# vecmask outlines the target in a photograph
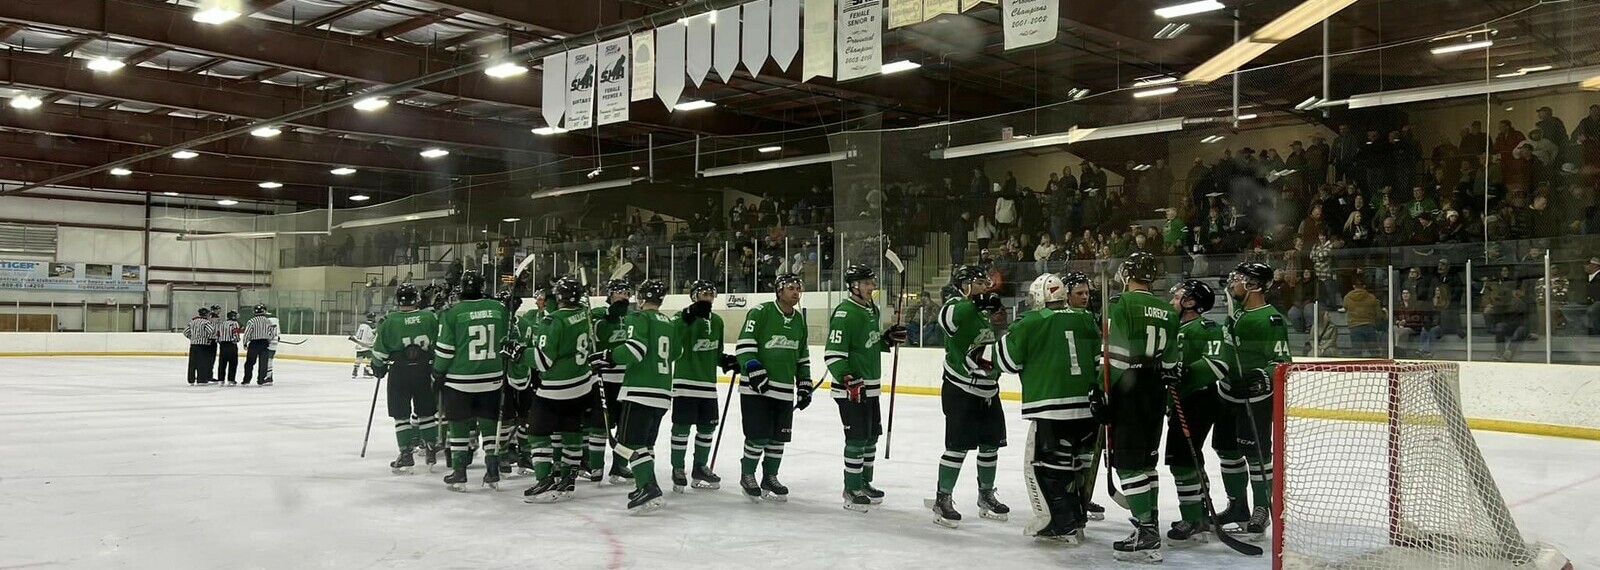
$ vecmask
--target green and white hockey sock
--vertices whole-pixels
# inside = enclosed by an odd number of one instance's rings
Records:
[[[498,449],[499,455],[503,458],[511,458],[512,448],[511,443],[514,437],[516,427],[512,422],[500,422],[498,441]]]
[[[534,476],[536,480],[542,480],[551,475],[553,464],[553,459],[555,451],[552,445],[551,437],[535,436],[530,438],[531,454],[533,465]]]
[[[649,446],[634,452],[632,457],[628,464],[635,477],[636,488],[642,489],[655,482],[653,450]]]
[[[1246,461],[1242,454],[1218,452],[1220,471],[1225,493],[1233,501],[1243,501],[1248,487],[1248,471]]]
[[[575,473],[581,464],[584,452],[583,445],[584,440],[581,433],[574,431],[557,434],[560,442],[561,464],[561,472],[562,476]]]
[[[981,490],[993,489],[996,478],[998,459],[998,448],[990,447],[980,447],[976,462],[978,483]]]
[[[685,469],[685,457],[687,453],[689,436],[692,426],[689,424],[680,424],[674,423],[671,428],[671,444],[670,461],[672,466],[675,470],[680,469]]]
[[[501,438],[497,429],[497,421],[492,419],[478,418],[478,433],[482,434],[482,440],[481,444],[485,457],[498,456]]]
[[[415,419],[413,425],[417,428],[415,433],[422,442],[435,443],[439,440],[439,422],[435,416],[430,415]]]
[[[469,422],[449,422],[448,428],[449,436],[450,465],[451,469],[468,466],[471,455],[469,440],[471,436],[471,426]]]
[[[411,422],[410,418],[395,418],[395,433],[399,449],[402,453],[411,450],[413,441],[418,434],[418,432]]]
[[[876,454],[876,441],[872,440],[867,443],[863,451],[862,464],[862,480],[864,484],[869,484],[873,481],[874,465]]]
[[[1129,509],[1137,520],[1143,522],[1153,522],[1157,520],[1156,507],[1158,498],[1159,480],[1157,472],[1153,469],[1117,469],[1116,474],[1119,480],[1121,489],[1129,504]]]
[[[776,477],[779,471],[783,456],[785,443],[769,443],[765,446],[762,466],[765,477]]]
[[[604,428],[588,428],[585,433],[585,438],[587,450],[586,456],[589,468],[593,470],[599,470],[603,468],[606,445],[606,432]]]
[[[1251,483],[1253,505],[1258,507],[1270,505],[1270,501],[1273,472],[1273,467],[1269,458],[1265,463],[1256,458],[1249,458],[1249,475]]]
[[[747,438],[744,443],[744,452],[741,461],[741,471],[742,475],[755,475],[757,467],[760,462],[761,457],[767,445],[768,440],[764,439],[749,439]]]
[[[1183,521],[1198,522],[1204,519],[1202,504],[1202,488],[1199,471],[1193,467],[1171,467],[1179,503],[1179,509]]]
[[[694,465],[698,467],[708,465],[713,445],[714,434],[717,426],[714,424],[704,424],[697,426],[696,431],[694,445]]]
[[[964,450],[952,450],[946,449],[941,458],[938,479],[938,491],[942,493],[952,493],[968,452]]]
[[[863,440],[847,440],[844,449],[844,487],[846,491],[853,491],[861,489],[863,484],[864,463],[863,459],[865,444]]]

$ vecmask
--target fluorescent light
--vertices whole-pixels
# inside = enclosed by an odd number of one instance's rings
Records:
[[[1194,83],[1208,83],[1231,73],[1257,57],[1352,4],[1357,0],[1305,0],[1300,4],[1259,29],[1248,38],[1234,44],[1185,75],[1184,81]]]
[[[1245,114],[1239,115],[1234,119],[1241,121],[1254,119],[1258,117],[1258,115],[1253,113]]]
[[[700,173],[702,177],[712,177],[750,173],[816,164],[829,163],[847,159],[856,156],[855,151],[841,151],[837,152],[742,164],[704,169]]]
[[[239,12],[235,10],[227,8],[214,6],[197,11],[192,15],[192,20],[196,22],[215,25],[224,23],[232,20],[240,16]]]
[[[449,151],[439,148],[429,148],[418,153],[425,158],[437,158],[449,155]]]
[[[642,170],[642,167],[637,165],[633,165],[635,166],[631,166],[631,170],[635,171],[639,171]]]
[[[269,126],[261,127],[250,132],[252,136],[263,138],[268,138],[275,137],[281,134],[281,130],[275,127]]]
[[[784,147],[775,145],[773,146],[766,146],[758,148],[757,151],[761,153],[772,153],[781,151]]]
[[[363,194],[357,193],[359,194],[354,194],[348,197],[349,200],[357,202],[361,202],[365,201],[370,200],[370,196]]]
[[[1136,80],[1132,85],[1133,88],[1140,88],[1176,82],[1177,78],[1169,76],[1157,76],[1155,77],[1149,77]]]
[[[1519,72],[1524,74],[1550,70],[1555,68],[1551,65],[1540,65],[1536,66],[1519,68]]]
[[[418,213],[348,221],[333,226],[334,229],[348,229],[391,224],[445,217],[456,214],[454,209],[442,209]]]
[[[357,101],[353,106],[358,110],[363,111],[375,111],[385,107],[390,103],[387,99],[380,97],[368,97]]]
[[[1530,74],[1492,82],[1472,81],[1426,87],[1360,94],[1352,96],[1345,102],[1353,109],[1420,102],[1452,98],[1575,84],[1582,84],[1586,80],[1600,75],[1600,65]],[[1325,102],[1322,106],[1332,105],[1336,102]]]
[[[1295,110],[1308,110],[1313,108],[1321,101],[1321,97],[1313,95],[1295,106]]]
[[[169,191],[165,192],[163,192],[163,195],[170,196],[178,196],[179,194],[180,193]]]
[[[521,221],[521,218],[513,217],[502,218],[502,222],[509,223],[513,223]]]
[[[1185,32],[1192,26],[1188,23],[1168,23],[1153,36],[1154,39],[1159,39],[1164,40],[1173,39]]]
[[[533,133],[542,136],[549,136],[568,132],[568,130],[560,127],[549,126],[531,129]]]
[[[883,64],[879,72],[884,75],[913,70],[920,68],[921,64],[907,60],[900,60]]]
[[[343,176],[353,174],[357,172],[357,170],[353,168],[345,167],[338,167],[340,168],[335,168],[329,171],[333,175]]]
[[[526,73],[527,68],[514,62],[503,62],[485,69],[485,73],[493,78],[499,79],[511,77]]]
[[[1219,142],[1227,137],[1220,135],[1209,135],[1209,136],[1202,138],[1200,142],[1204,144],[1211,144]]]
[[[1483,40],[1435,47],[1430,50],[1434,55],[1440,55],[1467,51],[1487,48],[1491,47],[1495,44],[1491,38]]]
[[[39,97],[28,95],[19,95],[12,98],[10,102],[11,107],[22,110],[30,110],[40,107],[43,103]]]
[[[1171,86],[1165,87],[1134,92],[1132,97],[1139,98],[1144,98],[1167,95],[1177,92],[1179,89],[1175,86]]]
[[[266,231],[259,231],[257,232],[230,232],[210,234],[181,234],[177,236],[176,241],[203,241],[233,239],[261,239],[272,238],[276,236],[276,232]],[[231,200],[224,200],[228,202],[234,202]]]
[[[1519,77],[1527,74],[1521,71],[1517,71],[1515,72],[1511,72],[1498,74],[1494,77],[1499,78],[1504,78]]]
[[[1157,16],[1169,19],[1224,9],[1224,5],[1215,0],[1200,0],[1157,9],[1154,11]]]
[[[1595,91],[1600,90],[1600,76],[1593,76],[1595,77],[1590,77],[1580,82],[1580,89],[1587,91]]]
[[[1141,172],[1149,170],[1152,166],[1148,164],[1142,164],[1142,163],[1132,168],[1133,171]]]
[[[995,153],[1044,147],[1088,141],[1170,132],[1182,130],[1185,118],[1179,117],[1152,121],[1086,128],[1073,127],[1066,132],[1046,135],[1037,135],[1029,138],[990,142],[936,150],[930,153],[930,158],[941,159],[951,159]]]
[[[200,155],[196,152],[188,150],[180,150],[171,154],[171,158],[181,160],[185,160],[192,159]]]
[[[124,176],[131,175],[132,171],[129,169],[121,167],[116,167],[109,170],[109,174],[116,176]]]
[[[1075,100],[1081,99],[1089,94],[1091,90],[1084,88],[1073,88],[1067,94],[1068,98]]]
[[[120,69],[126,65],[120,60],[114,60],[104,57],[96,57],[87,64],[88,68],[94,71],[101,72],[112,72]]]
[[[272,181],[258,183],[258,187],[264,189],[275,189],[280,188],[284,185],[280,183]]]
[[[646,180],[646,178],[624,178],[620,179],[609,180],[573,186],[553,188],[536,191],[530,196],[534,199],[549,198],[578,193],[625,187],[629,186],[635,182]]]
[[[717,105],[713,102],[702,100],[696,100],[694,101],[687,101],[679,103],[674,106],[674,109],[680,111],[689,111],[710,108]]]
[[[221,199],[216,201],[217,204],[224,206],[230,206],[238,204],[238,201],[230,199]]]

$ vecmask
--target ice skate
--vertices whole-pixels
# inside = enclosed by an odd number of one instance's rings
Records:
[[[651,483],[631,495],[627,507],[631,515],[641,515],[658,510],[664,505],[665,501],[661,490],[655,483]]]
[[[885,495],[884,492],[876,488],[869,482],[863,482],[862,492],[867,495],[871,501],[871,504],[877,505],[882,503]]]
[[[1090,501],[1086,505],[1087,516],[1087,520],[1100,521],[1105,519],[1105,508],[1097,503]]]
[[[760,502],[763,494],[761,487],[754,475],[742,475],[740,479],[740,485],[746,496],[753,502]]]
[[[782,503],[786,503],[789,489],[778,481],[775,475],[769,475],[762,479],[760,487],[763,492],[761,498],[771,502]]]
[[[1239,534],[1246,531],[1245,526],[1250,519],[1250,515],[1246,501],[1230,498],[1228,508],[1217,515],[1217,522],[1221,527],[1223,531],[1232,534]]]
[[[868,512],[873,503],[871,498],[862,490],[847,490],[843,492],[843,497],[844,501],[843,508],[847,510],[864,513]]]
[[[398,475],[404,474],[408,475],[413,473],[413,468],[415,464],[411,450],[407,449],[400,452],[398,458],[390,463],[392,473]]]
[[[434,472],[438,460],[439,450],[438,446],[428,442],[424,442],[422,446],[425,464],[427,465],[430,473]]]
[[[614,463],[609,471],[610,483],[616,485],[629,485],[633,484],[634,476],[630,469],[620,463]]]
[[[1129,519],[1136,529],[1127,538],[1113,543],[1113,558],[1120,561],[1142,563],[1159,563],[1163,561],[1160,537],[1157,530],[1155,522],[1141,522],[1135,519]]]
[[[504,456],[498,456],[497,459],[498,469],[501,475],[508,475],[513,472],[514,462],[508,460],[508,457]]]
[[[561,490],[561,479],[552,475],[542,479],[532,487],[524,491],[524,501],[528,503],[555,503],[570,497]]]
[[[694,489],[712,490],[716,490],[720,489],[721,477],[711,472],[708,467],[702,465],[698,465],[693,468],[692,476]]]
[[[683,469],[679,468],[674,468],[671,473],[673,484],[673,492],[678,493],[684,493],[689,484],[687,475]]]
[[[950,494],[941,492],[937,494],[935,499],[924,499],[924,505],[935,513],[934,523],[952,529],[958,528],[961,520],[961,514],[954,509],[953,500]]]
[[[1243,539],[1249,542],[1261,542],[1265,537],[1266,530],[1268,526],[1270,514],[1268,508],[1264,506],[1257,506],[1252,513],[1245,527],[1245,532],[1241,535]]]
[[[229,379],[226,383],[227,386],[237,386],[239,382]]]
[[[1166,535],[1166,546],[1177,548],[1187,548],[1205,544],[1208,540],[1209,525],[1204,521],[1195,522],[1187,521],[1174,522]]]
[[[518,454],[516,463],[518,475],[528,476],[534,474],[534,468],[530,452],[522,452]]]
[[[482,480],[484,486],[497,491],[502,472],[500,462],[501,457],[494,455],[489,455],[485,457],[486,469]]]
[[[980,490],[979,497],[977,504],[980,510],[980,517],[1000,521],[1008,521],[1010,510],[1008,506],[1001,502],[996,498],[994,489],[988,489],[986,490]]]
[[[456,466],[443,480],[451,491],[464,492],[467,479],[467,474],[465,466]]]

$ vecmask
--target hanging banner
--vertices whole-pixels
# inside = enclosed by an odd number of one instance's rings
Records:
[[[882,0],[838,0],[838,12],[839,32],[837,36],[838,81],[846,81],[880,73],[882,66]]]
[[[1002,4],[1002,26],[1004,33],[1004,49],[1008,50],[1051,42],[1057,37],[1059,0],[1004,0]]]
[[[632,82],[630,97],[631,101],[641,101],[650,99],[653,95],[654,85],[656,57],[654,45],[655,34],[654,30],[648,30],[644,32],[633,34],[631,38],[632,60],[631,68]]]
[[[804,8],[804,30],[802,83],[816,77],[834,77],[834,68],[835,0],[805,0]]]
[[[923,22],[924,0],[889,0],[889,17],[888,27],[892,29]]]
[[[944,14],[955,14],[960,13],[960,9],[959,0],[925,0],[923,12],[925,20],[930,20],[939,15]]]
[[[771,21],[770,51],[773,59],[780,69],[787,71],[798,53],[800,44],[800,0],[772,0],[770,17]]]
[[[998,0],[961,0],[961,12],[965,12],[976,8],[983,4],[994,4],[998,2]]]
[[[567,51],[568,89],[567,96],[566,129],[571,130],[590,128],[593,122],[594,90],[596,83],[596,46],[591,45]]]
[[[714,45],[713,68],[724,83],[728,83],[733,76],[739,63],[740,40],[740,10],[738,6],[716,10],[716,17]]]
[[[742,44],[742,61],[747,71],[754,77],[758,75],[766,60],[769,52],[769,35],[770,27],[769,16],[770,6],[768,0],[758,0],[743,5],[742,10],[743,33]]]
[[[146,290],[146,274],[142,265],[49,262],[35,261],[0,260],[0,289],[95,291],[136,292]]]
[[[687,38],[686,69],[689,80],[697,87],[701,86],[709,73],[712,63],[712,13],[705,13],[687,19],[686,40]]]
[[[662,26],[656,30],[656,70],[655,93],[669,110],[673,109],[680,97],[685,84],[685,56],[686,42],[685,38],[686,24],[680,21]]]
[[[602,125],[628,121],[629,107],[628,55],[630,48],[630,38],[625,36],[603,42],[598,46],[599,74],[599,85],[597,97],[597,124]]]
[[[567,57],[565,53],[545,56],[543,63],[543,85],[541,105],[541,110],[547,126],[559,126],[565,113],[567,100],[567,76],[566,69]]]

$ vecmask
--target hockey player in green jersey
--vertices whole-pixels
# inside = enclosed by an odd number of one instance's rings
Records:
[[[719,423],[717,403],[717,373],[719,368],[728,374],[738,370],[739,362],[733,355],[724,352],[724,324],[721,317],[712,312],[712,304],[717,296],[715,285],[708,281],[695,281],[690,288],[691,304],[674,316],[678,345],[682,349],[673,365],[673,396],[671,418],[671,457],[673,490],[680,493],[688,486],[692,474],[694,488],[719,490],[721,480],[708,466],[714,435]],[[686,459],[691,431],[695,433],[692,471],[686,471]]]
[[[535,391],[530,423],[530,446],[534,454],[534,474],[539,482],[524,492],[526,502],[547,503],[570,499],[582,455],[580,427],[593,398],[594,380],[589,364],[593,342],[590,331],[591,322],[583,307],[587,289],[578,279],[567,276],[558,280],[550,291],[558,306],[537,328],[538,335],[521,356],[521,361],[532,366],[534,373],[527,380]],[[560,434],[562,468],[557,472],[545,458],[553,458],[552,436]]]
[[[824,360],[834,381],[829,392],[838,406],[845,433],[844,466],[844,505],[846,509],[862,512],[883,501],[883,493],[871,485],[877,442],[882,433],[880,397],[882,372],[881,355],[895,345],[906,342],[906,328],[896,324],[885,331],[881,330],[880,311],[873,300],[877,287],[876,274],[869,266],[857,263],[847,267],[844,277],[850,296],[835,307],[830,320]]]
[[[531,294],[535,308],[516,318],[515,346],[509,354],[508,378],[526,378],[530,381],[519,393],[520,399],[515,408],[509,405],[507,409],[514,409],[519,419],[515,430],[517,455],[515,460],[522,475],[532,475],[535,462],[551,463],[554,459],[553,454],[537,455],[530,442],[530,424],[533,398],[531,377],[538,372],[524,359],[527,346],[537,341],[541,325],[551,312],[548,308],[548,290],[536,289]]]
[[[1209,525],[1202,506],[1204,457],[1193,457],[1191,450],[1201,450],[1214,425],[1217,433],[1212,439],[1212,447],[1216,451],[1225,482],[1236,477],[1242,489],[1244,474],[1244,457],[1238,452],[1231,422],[1218,423],[1221,405],[1216,392],[1216,384],[1226,378],[1233,365],[1234,349],[1223,326],[1203,316],[1214,307],[1216,299],[1213,289],[1202,281],[1190,279],[1172,287],[1170,303],[1179,314],[1181,323],[1174,346],[1180,355],[1175,389],[1180,400],[1173,407],[1181,406],[1190,437],[1186,443],[1179,413],[1169,413],[1165,449],[1165,462],[1171,472],[1177,491],[1181,520],[1173,523],[1167,533],[1167,545],[1177,547],[1191,546],[1206,542]]]
[[[1025,532],[1040,539],[1058,541],[1071,545],[1080,544],[1087,517],[1080,472],[1090,467],[1100,423],[1096,420],[1097,412],[1103,414],[1104,401],[1099,389],[1097,364],[1101,336],[1093,314],[1066,306],[1071,288],[1080,286],[1087,296],[1088,280],[1077,273],[1071,285],[1055,274],[1047,273],[1034,280],[1029,289],[1031,307],[1039,307],[1012,324],[1003,338],[995,345],[993,360],[1003,372],[1019,375],[1022,387],[1022,417],[1031,421],[1024,470],[1035,519]]]
[[[375,376],[380,380],[389,375],[389,384],[386,398],[389,415],[394,421],[396,437],[400,452],[399,457],[389,465],[395,473],[410,473],[414,465],[413,452],[415,442],[420,441],[425,452],[425,463],[431,467],[436,464],[438,432],[436,395],[430,381],[433,341],[439,323],[434,313],[418,310],[419,294],[414,285],[405,282],[396,289],[395,298],[400,310],[390,314],[378,327],[372,346],[372,367]]]
[[[597,361],[591,363],[598,373],[604,408],[594,404],[585,423],[587,450],[585,460],[587,472],[579,475],[583,478],[597,482],[603,478],[608,433],[614,432],[617,420],[618,398],[627,366],[617,361]],[[620,346],[626,339],[625,320],[630,311],[630,300],[634,293],[632,285],[622,279],[613,279],[606,284],[606,306],[591,309],[590,316],[593,323],[596,342],[593,355],[597,358]],[[633,476],[621,454],[614,452],[609,475],[613,484],[631,483]]]
[[[740,360],[744,375],[740,380],[742,427],[745,435],[740,484],[750,501],[787,502],[788,489],[778,481],[778,475],[785,444],[790,441],[794,410],[807,408],[811,402],[813,387],[810,370],[806,319],[798,306],[803,289],[801,277],[791,273],[780,273],[774,279],[775,300],[761,304],[749,311],[736,344],[735,356]],[[755,472],[759,463],[764,475],[758,483]]]
[[[667,286],[659,280],[649,279],[640,284],[637,290],[641,309],[627,316],[623,326],[627,336],[621,344],[605,355],[605,360],[623,365],[626,371],[619,395],[620,408],[614,412],[618,417],[616,452],[627,461],[635,482],[635,490],[629,494],[628,509],[632,514],[642,514],[659,509],[664,503],[664,498],[655,478],[653,449],[662,419],[672,403],[672,379],[671,364],[680,350],[675,341],[675,328],[668,317],[660,313],[660,305],[667,293]]]
[[[1225,403],[1226,414],[1231,417],[1238,450],[1246,455],[1254,506],[1247,521],[1241,521],[1246,504],[1243,485],[1236,479],[1231,485],[1225,474],[1224,485],[1230,500],[1229,509],[1218,517],[1223,525],[1242,522],[1244,539],[1257,542],[1264,538],[1268,521],[1273,473],[1272,456],[1272,378],[1277,364],[1291,362],[1285,318],[1264,298],[1274,276],[1274,268],[1259,262],[1240,263],[1229,276],[1228,293],[1237,306],[1228,326],[1228,333],[1235,345],[1238,373],[1219,382],[1219,395]]]
[[[507,310],[509,332],[501,348],[501,355],[506,361],[508,382],[502,387],[504,398],[499,425],[500,457],[499,465],[502,474],[510,473],[514,464],[524,475],[532,473],[532,459],[526,436],[525,425],[531,409],[532,395],[527,382],[511,382],[511,378],[528,376],[525,372],[520,374],[512,369],[522,366],[518,363],[528,340],[526,334],[538,317],[535,311],[518,318],[517,313],[522,304],[522,299],[516,296],[508,289],[501,292],[497,298]],[[542,305],[542,298],[535,301]]]
[[[1117,280],[1124,285],[1123,293],[1111,298],[1106,308],[1107,327],[1108,393],[1111,422],[1108,438],[1111,462],[1133,515],[1134,532],[1127,538],[1113,543],[1113,556],[1120,561],[1159,562],[1162,558],[1156,508],[1159,485],[1156,469],[1162,434],[1166,385],[1176,381],[1178,351],[1167,346],[1177,336],[1178,316],[1168,301],[1153,294],[1150,289],[1160,273],[1160,261],[1148,253],[1138,252],[1130,255],[1118,269]]]
[[[500,414],[501,390],[505,374],[500,348],[507,334],[508,321],[504,304],[483,296],[484,278],[475,271],[466,271],[461,280],[461,300],[439,316],[439,329],[435,343],[435,356],[432,367],[435,386],[442,394],[442,401],[449,427],[449,450],[452,456],[452,473],[444,479],[452,490],[463,491],[467,480],[466,467],[470,460],[469,439],[475,421],[478,433],[489,437],[482,445],[487,469],[483,480],[485,485],[497,489],[500,476],[496,425]]]
[[[950,528],[958,527],[961,516],[954,508],[951,495],[966,457],[974,449],[978,449],[977,470],[980,515],[985,518],[1007,520],[1010,508],[996,499],[994,486],[999,449],[1007,443],[997,375],[987,354],[996,339],[988,318],[1002,307],[999,296],[987,292],[990,282],[985,272],[977,266],[961,266],[953,273],[952,282],[957,294],[946,300],[939,314],[939,324],[946,338],[941,395],[941,405],[945,420],[945,450],[940,461],[936,498],[924,502],[936,514],[934,523]]]

